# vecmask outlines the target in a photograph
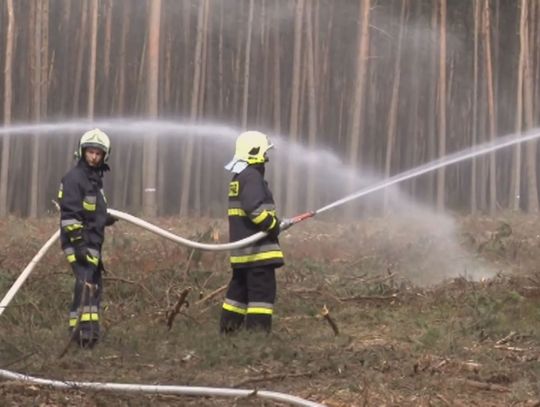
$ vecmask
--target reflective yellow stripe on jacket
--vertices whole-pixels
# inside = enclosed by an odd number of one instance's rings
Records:
[[[251,262],[261,261],[279,258],[283,258],[283,254],[281,250],[277,251],[264,252],[247,255],[241,256],[230,256],[230,262],[234,264],[253,263]]]

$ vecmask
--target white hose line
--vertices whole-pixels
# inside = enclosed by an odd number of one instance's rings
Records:
[[[188,247],[195,249],[214,251],[224,251],[244,247],[266,236],[266,232],[259,232],[241,240],[229,243],[217,244],[210,244],[202,243],[183,238],[141,219],[129,214],[113,209],[108,209],[109,213],[117,218],[122,219],[145,229],[158,235]],[[0,303],[0,317],[14,296],[36,265],[52,245],[59,237],[60,232],[56,231],[29,263],[4,297]]]
[[[153,385],[90,382],[62,381],[39,378],[11,371],[0,369],[0,378],[15,380],[62,389],[98,390],[116,392],[159,394],[168,394],[194,396],[248,397],[255,396],[271,400],[290,403],[292,405],[304,407],[325,407],[324,405],[279,392],[260,390],[234,389],[193,386]],[[206,250],[229,250],[231,244],[223,244],[211,245],[198,243],[177,236],[131,215],[116,210],[108,209],[112,215],[130,222],[176,242],[195,248]],[[36,265],[59,237],[61,230],[57,230],[32,259],[11,287],[0,303],[0,317]],[[244,246],[265,236],[265,232],[260,232],[245,239],[233,243],[242,243]],[[220,249],[213,249],[209,247],[220,247]],[[196,248],[191,244],[200,245]],[[258,235],[257,239],[253,238]]]
[[[49,239],[45,244],[28,264],[14,283],[9,290],[0,303],[0,317],[4,311],[27,278],[33,270],[36,265],[41,259],[49,249],[55,241],[59,238],[60,234],[60,230],[57,230]]]
[[[259,240],[267,235],[265,232],[258,232],[246,238],[234,242],[217,244],[208,244],[189,240],[176,235],[150,223],[134,216],[114,209],[108,209],[109,213],[117,218],[122,219],[168,239],[191,248],[212,251],[225,251],[244,247],[254,242]]]
[[[263,390],[236,389],[193,386],[159,385],[145,385],[116,383],[94,382],[62,381],[56,380],[44,379],[0,369],[0,377],[7,379],[27,382],[38,385],[48,386],[59,389],[86,390],[98,390],[102,391],[172,395],[197,396],[240,397],[256,396],[262,398],[280,402],[286,402],[292,405],[306,407],[325,407],[324,405],[297,397],[282,393]]]

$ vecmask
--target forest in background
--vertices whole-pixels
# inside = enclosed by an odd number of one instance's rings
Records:
[[[326,148],[336,153],[350,167],[388,177],[454,152],[512,133],[520,133],[536,127],[540,117],[540,2],[533,0],[234,0],[222,1],[200,0],[0,0],[0,89],[2,101],[0,116],[4,128],[21,123],[57,123],[81,119],[123,118],[157,120],[165,119],[193,124],[220,123],[240,129],[255,128],[282,136],[309,149]],[[209,214],[214,206],[225,208],[223,163],[214,160],[211,149],[198,137],[169,138],[150,133],[137,140],[112,135],[114,145],[110,163],[114,170],[106,181],[111,206],[152,216],[166,214]],[[492,214],[501,209],[538,211],[538,148],[536,140],[410,180],[403,188],[420,202],[473,214],[480,211]],[[80,132],[60,136],[53,131],[13,135],[0,129],[0,215],[39,216],[49,210],[61,177],[73,163],[72,156]],[[300,176],[291,156],[279,164],[271,176],[272,187],[286,213],[317,206],[319,172],[308,170]],[[156,188],[156,194],[143,193]]]

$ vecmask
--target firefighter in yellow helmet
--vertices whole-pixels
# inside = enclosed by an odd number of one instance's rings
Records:
[[[104,132],[98,129],[94,129],[82,134],[76,154],[79,162],[62,179],[58,195],[60,209],[61,245],[75,277],[74,294],[69,316],[69,326],[71,337],[80,347],[91,348],[96,344],[99,338],[100,300],[102,288],[101,273],[102,269],[101,250],[104,239],[105,226],[111,225],[117,220],[107,213],[107,202],[103,190],[102,174],[110,169],[106,163],[110,153],[110,139]]]
[[[264,177],[268,150],[273,147],[266,135],[257,131],[246,131],[237,137],[234,159],[224,167],[233,174],[229,186],[228,198],[229,202],[228,214],[230,242],[237,241],[260,231],[267,232],[266,237],[246,247],[232,251],[230,257],[233,273],[222,309],[220,328],[221,333],[235,332],[245,324],[246,329],[270,332],[276,292],[275,269],[284,265],[283,254],[279,245],[278,236],[280,229],[280,222],[277,216],[272,194]]]

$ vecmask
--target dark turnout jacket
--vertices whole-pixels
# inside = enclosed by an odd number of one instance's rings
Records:
[[[276,215],[275,205],[272,194],[264,178],[264,164],[250,165],[238,174],[234,175],[229,185],[229,206],[228,213],[230,242],[236,241],[247,237],[261,231],[269,231],[276,227],[279,221]],[[248,268],[266,266],[279,267],[284,264],[283,254],[280,248],[278,239],[268,236],[248,246],[231,251],[230,261],[233,269]]]
[[[84,159],[80,159],[76,166],[69,171],[62,179],[58,195],[61,213],[61,244],[64,251],[82,241],[88,248],[100,252],[104,239],[104,232],[107,220],[107,202],[103,190],[102,176],[104,170],[109,169],[105,165],[100,168],[94,168],[89,166]]]

